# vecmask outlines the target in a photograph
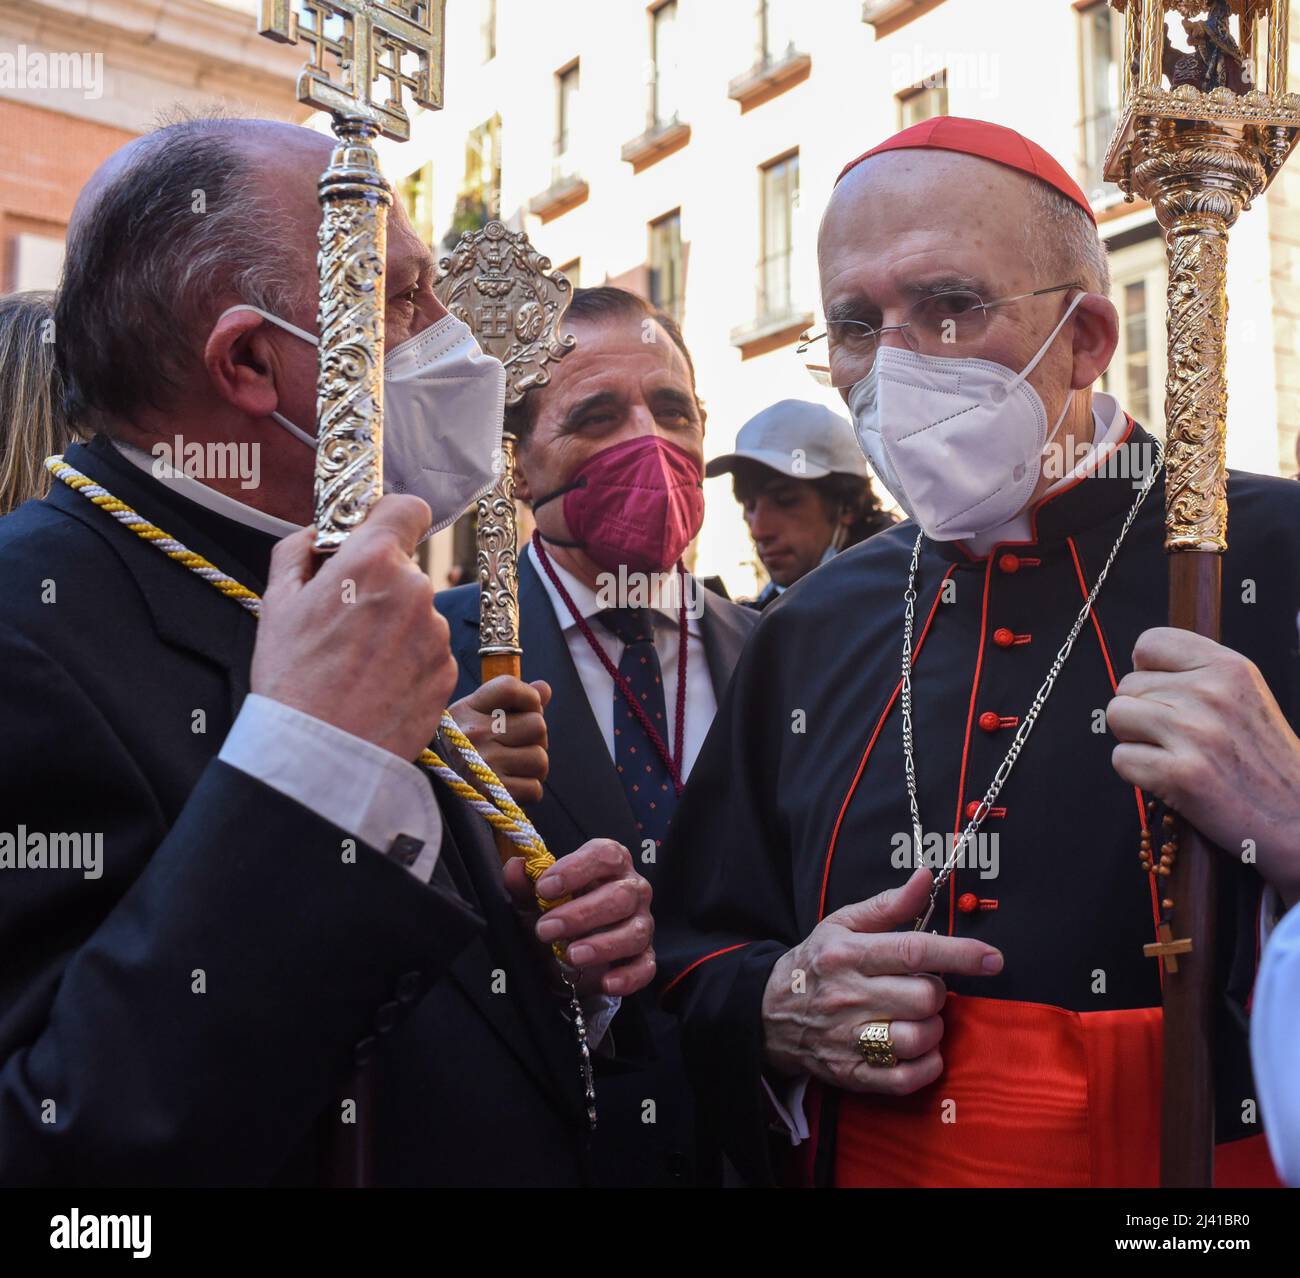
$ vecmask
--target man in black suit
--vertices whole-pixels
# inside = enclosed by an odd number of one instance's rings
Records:
[[[452,713],[505,780],[556,854],[581,845],[597,830],[622,842],[652,885],[679,784],[689,773],[756,615],[705,589],[678,564],[702,517],[703,425],[689,353],[675,322],[630,292],[606,287],[576,291],[566,320],[579,341],[545,386],[532,390],[506,420],[518,436],[517,493],[534,508],[538,535],[519,558],[519,605],[523,682],[499,677],[478,688],[479,598],[476,585],[440,593],[436,603],[449,622],[460,674]],[[697,1144],[693,1104],[683,1075],[675,1026],[649,999],[637,998],[619,1012],[611,1029],[621,1074],[605,1084],[604,1129],[596,1134],[595,1153],[603,1184],[699,1184],[719,1177],[720,1161],[706,1139]]]
[[[475,495],[450,488],[382,499],[334,557],[320,562],[310,547],[314,451],[293,437],[314,415],[315,185],[331,143],[295,126],[226,120],[177,124],[129,144],[93,177],[74,213],[58,317],[59,355],[73,413],[96,437],[68,450],[67,463],[149,523],[264,599],[260,621],[116,516],[65,484],[0,521],[0,814],[0,1180],[12,1184],[223,1184],[582,1185],[591,1181],[587,1114],[573,1029],[518,861],[503,878],[486,825],[447,787],[411,763],[433,736],[456,679],[446,623],[431,607],[432,586],[409,557],[424,532]],[[552,913],[574,944],[597,932],[578,987],[596,1041],[617,997],[639,990],[653,973],[646,886],[615,844],[603,839],[576,851],[542,878],[539,891],[575,898]],[[431,293],[431,262],[397,205],[391,214],[385,282],[388,350],[455,327]],[[471,456],[496,423],[470,413],[442,424]],[[248,456],[256,463],[232,475],[213,459]],[[423,383],[440,404],[436,359]]]

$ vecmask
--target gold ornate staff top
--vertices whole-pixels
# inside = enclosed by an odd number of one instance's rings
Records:
[[[1225,429],[1226,419],[1225,349],[1227,236],[1239,213],[1265,190],[1294,147],[1300,126],[1300,95],[1287,91],[1289,0],[1109,0],[1126,18],[1123,107],[1103,170],[1128,196],[1149,199],[1166,234],[1169,257],[1167,419],[1167,550],[1226,549]],[[1181,14],[1191,53],[1175,49],[1166,29],[1166,12]],[[1259,37],[1267,26],[1267,48]]]
[[[481,347],[506,366],[506,406],[518,405],[530,389],[549,383],[552,365],[575,347],[574,335],[559,335],[559,325],[572,299],[572,286],[532,245],[525,233],[508,230],[500,221],[490,221],[483,229],[465,233],[450,256],[442,258],[435,293],[447,308],[473,331]],[[515,435],[505,432],[494,489],[478,501],[476,538],[480,605],[482,677],[484,681],[502,673],[520,677],[520,656],[518,616],[518,546],[513,473]]]
[[[320,358],[317,399],[318,434],[315,503],[318,551],[334,551],[382,493],[382,386],[387,212],[393,195],[380,170],[373,142],[378,134],[396,141],[409,140],[410,122],[402,100],[407,89],[421,107],[442,108],[445,0],[261,0],[259,31],[283,44],[304,40],[311,54],[297,82],[298,101],[331,114],[338,143],[318,186],[323,215],[318,235]],[[337,66],[342,80],[334,80],[327,59]],[[416,63],[413,71],[404,70],[404,57]],[[387,89],[377,98],[375,88],[382,80]]]

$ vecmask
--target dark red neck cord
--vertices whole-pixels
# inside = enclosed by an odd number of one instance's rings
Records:
[[[673,755],[669,751],[663,738],[641,706],[627,681],[610,659],[586,620],[579,613],[571,597],[551,563],[538,532],[534,530],[532,544],[542,566],[570,613],[579,630],[614,681],[616,688],[668,769],[678,798],[682,792],[681,764],[683,756],[688,634],[686,608],[685,571],[679,560],[677,567],[682,579],[679,612],[679,646],[677,666],[676,711]]]

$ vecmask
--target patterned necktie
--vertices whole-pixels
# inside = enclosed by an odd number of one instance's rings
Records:
[[[653,838],[660,847],[677,799],[669,768],[615,686],[613,713],[616,769],[642,838]],[[618,668],[635,699],[666,745],[670,738],[661,667],[653,640],[653,615],[648,608],[604,609],[595,618],[625,645]],[[640,850],[632,849],[635,859]]]

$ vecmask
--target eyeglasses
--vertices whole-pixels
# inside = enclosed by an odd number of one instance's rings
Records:
[[[970,290],[945,291],[919,299],[907,309],[904,323],[878,327],[856,320],[828,321],[826,331],[815,336],[804,335],[796,352],[802,355],[812,350],[814,355],[824,353],[824,362],[806,362],[807,370],[820,385],[843,389],[855,385],[870,372],[882,335],[899,331],[911,351],[933,355],[979,356],[983,348],[991,309],[1026,299],[1074,289],[1084,290],[1079,282],[1070,282],[988,302]],[[824,340],[825,347],[816,346]]]

